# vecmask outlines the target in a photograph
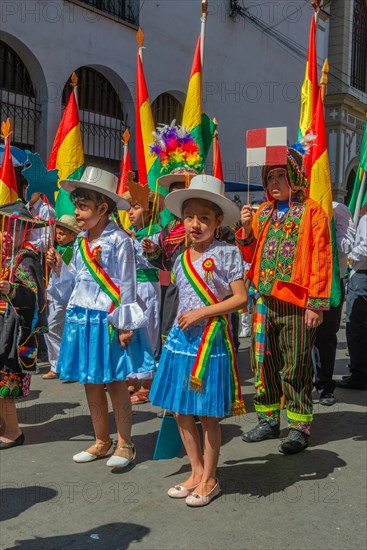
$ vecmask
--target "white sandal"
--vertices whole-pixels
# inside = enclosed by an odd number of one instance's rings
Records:
[[[78,453],[73,456],[73,461],[77,463],[87,463],[99,459],[108,457],[108,452],[113,444],[113,440],[109,439],[108,441],[94,444],[96,448],[96,453],[92,453],[85,451]],[[108,444],[109,442],[109,447],[106,453],[102,454],[99,449],[101,447]]]
[[[136,456],[136,452],[135,445],[132,443],[133,444],[117,445],[116,450],[119,449],[123,450],[126,449],[132,449],[133,451],[133,455],[131,459],[130,459],[113,454],[109,459],[107,462],[107,466],[113,468],[117,468],[121,469],[125,468],[129,465],[135,460]]]

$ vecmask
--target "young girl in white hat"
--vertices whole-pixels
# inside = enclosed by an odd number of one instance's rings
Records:
[[[228,415],[239,415],[245,412],[237,369],[235,353],[227,315],[246,306],[247,298],[243,277],[243,262],[237,247],[216,240],[215,235],[220,226],[233,224],[239,219],[240,213],[238,207],[224,196],[224,183],[213,176],[199,175],[192,179],[189,188],[167,195],[165,205],[174,215],[183,219],[186,233],[193,245],[177,258],[173,270],[173,277],[179,289],[179,306],[176,319],[166,341],[150,394],[153,404],[174,412],[185,448],[191,464],[191,474],[185,481],[169,490],[168,495],[173,498],[185,498],[188,506],[205,506],[221,491],[216,474],[221,438],[219,419]],[[199,433],[193,415],[199,416],[203,428],[204,454],[201,448]]]
[[[59,300],[66,299],[68,303],[60,355],[57,369],[62,380],[78,381],[84,385],[97,441],[86,450],[74,455],[73,460],[78,463],[90,462],[107,456],[112,446],[109,429],[107,397],[104,388],[105,383],[113,406],[118,437],[115,451],[106,464],[114,468],[124,468],[135,459],[135,448],[131,439],[131,402],[125,381],[130,371],[149,370],[156,366],[142,360],[146,344],[137,330],[147,322],[136,297],[135,256],[131,238],[114,223],[108,220],[115,209],[129,209],[129,204],[116,194],[118,180],[114,175],[96,168],[88,167],[79,181],[67,180],[60,182],[61,187],[70,192],[75,208],[75,215],[81,234],[74,249],[73,258],[68,267],[63,263],[60,255],[52,248],[48,254],[48,263],[55,272],[52,293],[56,292]]]

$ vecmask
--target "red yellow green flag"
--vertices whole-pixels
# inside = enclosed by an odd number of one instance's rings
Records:
[[[336,308],[339,304],[341,299],[340,284],[340,277],[337,246],[336,243],[335,228],[332,201],[332,188],[329,163],[327,145],[327,140],[323,108],[322,91],[320,89],[312,128],[312,132],[317,136],[315,144],[312,146],[310,155],[311,159],[310,192],[310,198],[314,200],[320,204],[329,217],[332,242],[332,269],[331,306]]]
[[[317,105],[319,87],[318,82],[317,69],[316,46],[316,27],[315,18],[313,14],[310,29],[308,55],[306,65],[304,81],[302,86],[301,95],[301,105],[299,125],[298,139],[306,135],[311,130],[313,118],[315,114]]]
[[[319,88],[317,72],[316,41],[316,28],[315,15],[313,15],[311,22],[309,40],[308,55],[306,63],[305,75],[301,93],[301,104],[299,125],[298,136],[298,140],[307,135],[311,130],[316,111],[317,105]],[[310,155],[305,157],[305,169],[308,176],[310,176],[311,170],[311,158]]]
[[[211,119],[202,111],[202,100],[201,41],[201,36],[200,34],[197,44],[194,56],[190,78],[187,93],[184,109],[182,124],[191,134],[196,142],[199,146],[202,161],[201,172],[204,168],[206,160],[212,141],[215,129],[215,125]]]
[[[10,119],[6,119],[8,120],[2,124],[2,135],[5,139],[5,146],[3,159],[0,171],[0,204],[4,204],[16,201],[18,198],[18,193],[15,173],[10,146],[10,137],[11,133],[10,126]]]
[[[48,170],[58,169],[58,175],[59,181],[67,179],[79,180],[83,174],[84,168],[84,156],[78,108],[74,89],[70,96],[57,132],[47,166]],[[73,215],[74,211],[74,207],[70,199],[70,195],[64,190],[60,188],[57,196],[55,208],[57,219],[66,214]]]
[[[144,185],[148,183],[150,188],[154,191],[156,190],[156,181],[160,174],[161,169],[160,160],[151,155],[149,146],[153,140],[153,134],[155,127],[149,97],[148,91],[143,68],[143,64],[138,51],[137,60],[136,95],[136,152],[138,171],[139,182]]]

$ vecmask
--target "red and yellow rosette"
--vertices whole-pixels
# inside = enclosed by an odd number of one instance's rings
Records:
[[[215,265],[214,261],[212,258],[208,258],[203,261],[202,266],[205,272],[205,280],[208,281],[208,280],[209,275],[213,281],[214,278],[213,273]]]
[[[295,226],[295,224],[293,220],[287,220],[284,225],[286,235],[287,239],[292,230]]]

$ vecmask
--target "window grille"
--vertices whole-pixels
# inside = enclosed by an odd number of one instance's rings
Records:
[[[367,92],[367,4],[366,0],[354,0],[354,7],[352,40],[351,86],[363,92]]]
[[[0,40],[0,119],[3,120],[9,117],[11,120],[13,133],[12,138],[12,145],[28,149],[34,151],[38,126],[41,120],[41,107],[36,101],[36,94],[28,71],[25,65],[17,53],[9,46],[4,42]]]
[[[183,112],[183,108],[181,104],[174,96],[169,93],[162,93],[154,100],[152,104],[152,108],[153,118],[156,125],[161,124],[170,124],[174,120],[176,120],[176,124],[181,124]]]
[[[110,82],[99,72],[89,67],[82,67],[76,71],[78,78],[77,94],[81,129],[86,162],[114,171],[119,170],[122,153],[121,139],[127,126],[127,117],[124,113],[122,104],[116,91]],[[64,108],[72,90],[69,79],[63,90],[62,103]]]
[[[78,0],[83,3],[115,17],[123,21],[126,21],[138,26],[139,22],[139,0]]]

